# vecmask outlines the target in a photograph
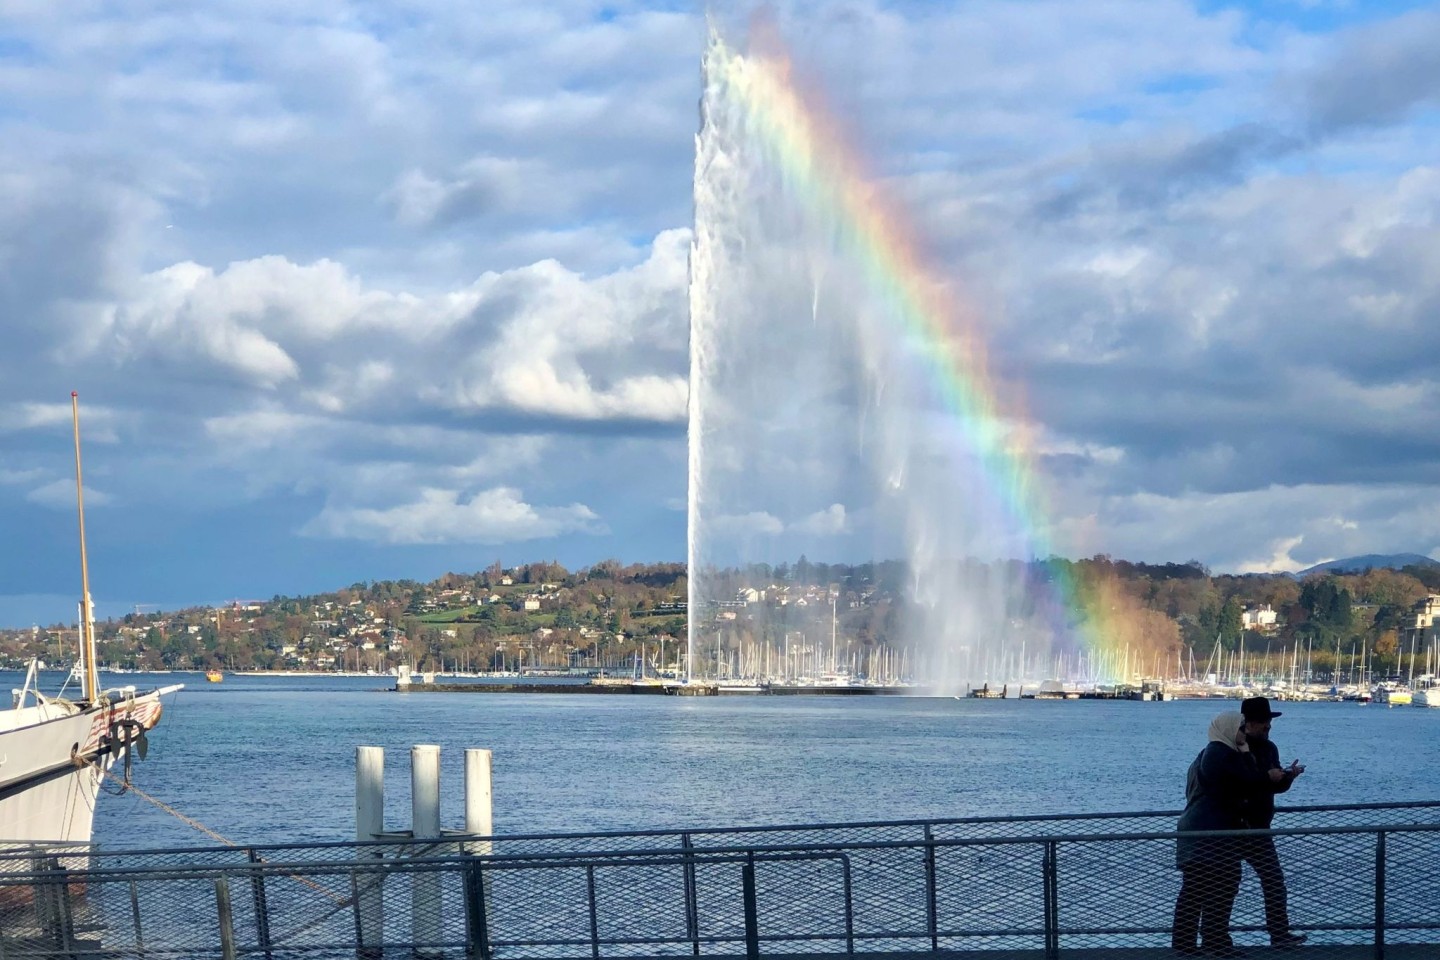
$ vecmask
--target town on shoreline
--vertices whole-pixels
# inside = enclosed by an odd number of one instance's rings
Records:
[[[99,662],[111,671],[207,671],[320,676],[393,676],[402,665],[416,672],[477,676],[678,677],[686,674],[690,614],[685,566],[677,563],[623,565],[609,561],[572,572],[552,562],[445,575],[427,583],[407,580],[367,582],[315,596],[246,600],[169,612],[139,610],[97,625]],[[1287,575],[1213,575],[1200,564],[1145,564],[1102,557],[1035,561],[1024,571],[1036,583],[1064,576],[1079,598],[1104,597],[1112,610],[1105,627],[1124,633],[1113,646],[1125,651],[1124,665],[1106,664],[1110,676],[1290,675],[1354,681],[1357,669],[1376,679],[1436,673],[1436,614],[1440,612],[1440,562],[1351,572],[1322,571],[1300,579]],[[907,572],[900,561],[857,565],[813,563],[802,557],[795,564],[755,565],[706,580],[715,597],[703,603],[704,652],[695,656],[711,678],[849,676],[879,682],[925,682],[907,634]],[[75,656],[73,625],[0,630],[0,667],[22,668],[33,659],[66,669]],[[1029,663],[1008,662],[987,676],[1034,675]]]

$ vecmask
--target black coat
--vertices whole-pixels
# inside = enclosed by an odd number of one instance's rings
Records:
[[[1197,756],[1187,772],[1186,806],[1177,824],[1178,831],[1238,830],[1251,827],[1250,814],[1254,798],[1268,781],[1268,775],[1260,771],[1249,755],[1233,749],[1222,743],[1211,741]],[[1208,846],[1198,838],[1182,838],[1177,839],[1177,865],[1183,868],[1198,856],[1207,855]]]
[[[1247,818],[1251,827],[1259,829],[1267,829],[1272,825],[1275,809],[1274,795],[1288,791],[1295,778],[1287,771],[1279,782],[1270,781],[1267,775],[1263,783],[1258,786],[1250,800]],[[1281,767],[1278,747],[1268,739],[1247,738],[1251,760],[1261,773]]]

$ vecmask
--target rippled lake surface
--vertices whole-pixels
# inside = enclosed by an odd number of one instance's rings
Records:
[[[494,750],[494,814],[497,833],[608,830],[1178,808],[1183,802],[1185,769],[1203,745],[1210,717],[1234,703],[974,700],[886,697],[675,697],[567,694],[392,693],[387,678],[227,676],[214,685],[199,674],[105,676],[106,686],[188,684],[171,702],[134,777],[143,790],[237,843],[344,840],[354,836],[354,754],[358,744],[386,747],[386,827],[403,830],[409,826],[409,747],[426,742],[442,746],[442,821],[457,829],[463,822],[463,750],[474,746]],[[1309,803],[1440,799],[1440,709],[1287,702],[1273,732],[1285,762],[1298,756],[1309,767],[1284,802]],[[109,847],[210,844],[214,841],[133,793],[100,797],[94,838]]]

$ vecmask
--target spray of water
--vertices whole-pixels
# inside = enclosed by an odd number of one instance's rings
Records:
[[[870,650],[882,645],[911,678],[958,689],[1053,672],[1067,654],[1047,611],[1035,609],[1026,565],[992,561],[1025,556],[1034,544],[995,468],[1009,425],[979,409],[958,413],[935,383],[936,352],[975,349],[964,343],[936,344],[898,315],[897,279],[876,266],[876,237],[856,236],[863,227],[826,193],[827,177],[838,181],[850,172],[823,170],[826,157],[808,153],[802,166],[787,156],[776,118],[755,110],[757,71],[773,66],[741,56],[714,32],[704,60],[700,126],[695,152],[693,245],[690,258],[689,565],[690,678],[724,676],[748,656],[746,673],[795,674],[797,657],[811,675],[829,664],[852,663],[860,638],[835,628],[841,610],[828,619],[797,612],[798,590],[738,609],[737,586],[784,590],[785,584],[757,580],[766,568],[803,555],[854,562],[899,557],[898,607],[870,616],[864,584],[845,584],[838,597],[861,604],[847,619],[861,622]]]

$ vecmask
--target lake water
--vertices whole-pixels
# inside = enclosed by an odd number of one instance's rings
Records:
[[[357,744],[386,747],[387,828],[409,826],[409,747],[422,742],[442,745],[442,823],[459,828],[463,819],[463,750],[474,746],[494,750],[494,823],[498,833],[605,830],[1179,808],[1186,772],[1215,713],[1239,705],[1213,702],[1019,701],[873,697],[691,697],[567,695],[386,693],[387,678],[229,676],[213,685],[197,674],[105,676],[106,685],[186,683],[152,735],[148,760],[134,764],[139,787],[234,841],[255,843],[350,839],[354,834],[354,755]],[[1286,703],[1273,731],[1285,762],[1297,756],[1309,769],[1284,800],[1296,804],[1440,799],[1440,710],[1320,703]],[[94,837],[107,846],[207,845],[213,841],[132,793],[100,798]]]

